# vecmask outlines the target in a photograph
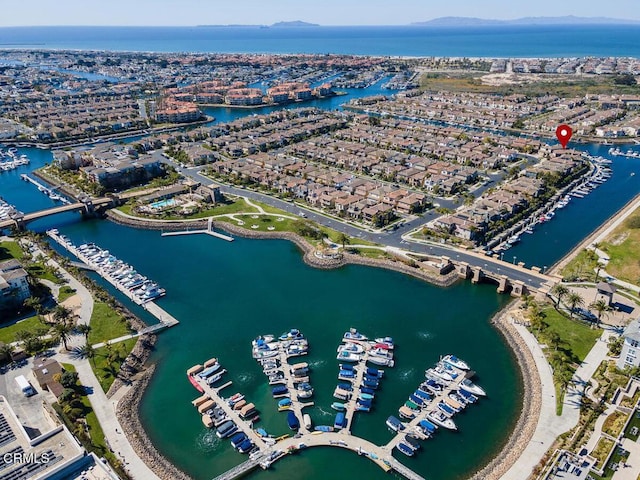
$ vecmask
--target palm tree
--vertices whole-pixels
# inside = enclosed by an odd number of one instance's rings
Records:
[[[1,343],[0,341],[0,360],[10,360],[13,352],[14,348],[10,343]]]
[[[563,298],[569,294],[569,288],[564,285],[560,283],[558,283],[552,288],[551,293],[556,296],[556,300],[554,302],[554,306],[557,308],[561,302]]]
[[[88,324],[81,324],[76,326],[76,331],[80,334],[84,335],[85,339],[88,339],[88,336],[91,330],[91,326]]]
[[[350,244],[350,238],[346,234],[341,232],[338,236],[338,242],[340,242],[342,246],[343,251],[344,249],[346,244]]]
[[[44,307],[38,297],[36,297],[32,296],[24,300],[23,305],[26,307],[31,309],[35,311],[37,315],[41,315],[44,311]]]
[[[581,295],[575,292],[570,292],[567,297],[567,302],[570,307],[570,318],[573,318],[573,315],[575,311],[576,307],[581,306],[584,304],[584,300]]]
[[[92,345],[87,343],[80,347],[77,347],[74,351],[78,358],[85,358],[89,359],[92,363],[95,368],[95,358],[96,352]]]
[[[73,320],[74,316],[72,310],[62,305],[57,305],[53,311],[53,317],[56,322],[66,324]]]
[[[60,339],[63,343],[65,350],[68,350],[67,342],[69,338],[72,331],[72,327],[68,324],[63,322],[64,323],[56,323],[53,327],[53,331],[56,337]]]
[[[610,309],[609,305],[602,299],[597,301],[590,304],[588,308],[595,310],[597,313],[597,326],[600,327],[601,316],[602,318],[603,314],[606,318],[608,315],[607,313]]]

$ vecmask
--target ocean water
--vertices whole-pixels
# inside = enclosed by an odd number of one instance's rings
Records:
[[[507,57],[640,56],[640,26],[626,25],[587,25],[583,26],[518,26],[450,27],[384,26],[339,27],[297,27],[275,28],[242,27],[0,27],[0,48],[24,48],[173,52],[299,53],[399,56]]]

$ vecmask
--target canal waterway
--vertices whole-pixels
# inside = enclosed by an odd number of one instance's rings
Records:
[[[316,270],[302,263],[300,252],[289,242],[278,240],[263,241],[239,239],[230,243],[204,236],[161,238],[158,232],[131,229],[100,220],[80,221],[78,214],[71,213],[33,223],[30,227],[41,232],[55,225],[77,243],[94,241],[165,287],[169,294],[158,303],[182,323],[161,335],[153,358],[159,365],[141,405],[141,418],[151,439],[163,454],[198,480],[208,479],[245,459],[205,428],[190,402],[197,394],[185,377],[185,369],[213,356],[219,357],[234,384],[226,393],[242,392],[259,407],[262,427],[274,434],[288,433],[285,414],[278,413],[261,370],[251,357],[250,340],[261,333],[279,334],[292,327],[300,328],[310,340],[311,352],[304,360],[311,364],[316,406],[309,410],[315,424],[333,424],[334,412],[330,409],[337,373],[336,349],[345,330],[354,326],[370,336],[392,335],[398,344],[395,367],[386,374],[372,412],[358,415],[352,432],[382,445],[392,438],[384,424],[422,380],[425,369],[446,353],[455,353],[467,360],[478,373],[478,380],[490,396],[456,418],[460,432],[439,432],[416,457],[399,459],[431,480],[452,480],[465,477],[489,460],[499,449],[515,419],[521,403],[521,384],[513,357],[497,331],[487,322],[493,313],[504,306],[508,299],[495,293],[495,286],[461,283],[444,290],[398,273],[354,265],[332,271]],[[577,199],[507,253],[528,264],[551,265],[639,191],[640,159],[613,158],[613,178],[583,199]],[[364,477],[383,478],[383,473],[367,460],[336,449],[308,450],[276,464],[273,471],[255,473],[252,478],[275,478],[310,479]],[[26,213],[54,206],[51,200],[18,176],[52,161],[50,152],[36,149],[18,149],[31,158],[31,164],[0,175],[0,196]],[[607,156],[607,147],[586,147],[594,154]],[[145,312],[134,309],[146,319]]]

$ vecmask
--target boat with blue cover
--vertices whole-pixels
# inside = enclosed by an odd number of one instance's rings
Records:
[[[258,428],[255,430],[257,434],[264,438],[268,437],[269,436],[265,429],[261,428]]]
[[[351,391],[353,390],[353,385],[350,383],[340,383],[336,386],[342,390]]]
[[[414,455],[414,450],[410,447],[404,443],[400,442],[399,442],[396,447],[399,451],[407,456],[411,456],[410,457]]]
[[[247,435],[243,432],[238,432],[231,437],[231,445],[235,448],[236,448],[243,442],[247,439]]]
[[[430,434],[435,432],[437,428],[437,426],[429,421],[425,419],[424,419],[419,422],[419,426],[423,428],[426,432],[430,433]]]
[[[244,454],[249,452],[254,448],[254,444],[251,440],[247,438],[243,443],[239,445],[237,449],[240,453]]]
[[[384,370],[368,367],[367,367],[365,371],[366,375],[378,378],[381,378],[384,374]]]
[[[414,450],[415,451],[421,448],[421,444],[417,441],[417,439],[413,437],[409,434],[404,435],[404,443]]]
[[[297,340],[304,338],[304,337],[298,329],[292,329],[288,332],[286,332],[282,334],[278,339],[282,341]]]
[[[314,431],[325,432],[332,432],[335,430],[333,426],[319,425],[321,426],[316,426],[314,429]]]
[[[377,389],[379,385],[379,384],[377,381],[364,379],[362,385],[367,388]]]
[[[365,341],[369,338],[360,333],[354,328],[350,328],[350,330],[344,334],[343,338],[344,340],[348,340]]]
[[[331,404],[331,408],[338,411],[344,411],[346,410],[346,406],[344,403],[338,402],[334,402]]]
[[[289,410],[287,415],[287,419],[288,425],[291,430],[298,430],[300,426],[299,420],[293,411]]]
[[[375,396],[373,394],[363,393],[365,392],[360,392],[360,394],[358,396],[359,400],[373,400]]]
[[[274,397],[283,395],[288,393],[288,389],[286,386],[282,385],[278,385],[272,388],[272,394]]]
[[[454,415],[456,413],[454,409],[445,403],[441,401],[442,402],[439,402],[437,406],[446,416],[450,417]]]
[[[219,370],[220,370],[221,366],[219,363],[217,363],[205,369],[201,372],[197,374],[197,376],[203,379],[205,379],[213,375]]]
[[[475,403],[478,399],[475,395],[465,390],[461,389],[459,390],[458,391],[459,395],[463,397],[467,403]]]
[[[216,436],[220,438],[226,438],[230,436],[237,431],[237,425],[232,421],[230,420],[225,422],[217,428],[216,432]]]
[[[345,428],[347,424],[345,414],[342,412],[338,412],[336,415],[334,423],[334,429],[340,429]]]
[[[375,395],[375,390],[370,388],[365,387],[361,387],[360,392],[363,393],[369,394],[371,395]]]
[[[422,390],[419,389],[415,391],[413,395],[422,399],[424,403],[428,402],[430,401],[432,397],[426,392]]]
[[[409,400],[418,406],[421,407],[424,405],[424,400],[416,395],[414,394],[410,394],[409,396]]]
[[[405,429],[405,424],[398,419],[397,417],[393,416],[389,416],[385,422],[388,427],[395,432],[402,431]]]
[[[290,398],[284,398],[278,401],[278,407],[280,407],[291,406],[292,402]]]
[[[349,363],[341,364],[343,363],[339,364],[340,369],[347,370],[353,370],[356,368],[351,364],[347,364]]]

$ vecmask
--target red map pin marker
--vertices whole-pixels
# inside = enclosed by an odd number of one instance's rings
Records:
[[[565,124],[561,124],[563,125],[558,126],[556,130],[556,135],[561,145],[565,149],[572,135],[572,128]]]

